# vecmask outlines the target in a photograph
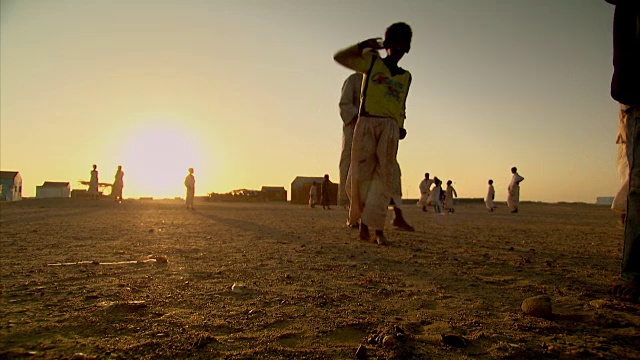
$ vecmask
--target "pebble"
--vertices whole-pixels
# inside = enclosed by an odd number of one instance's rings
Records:
[[[597,300],[593,300],[589,302],[589,305],[594,308],[599,309],[605,307],[608,301],[601,299]]]
[[[522,311],[527,315],[537,317],[547,317],[552,315],[552,310],[551,299],[545,295],[541,295],[528,298],[524,300],[521,306]]]
[[[395,345],[396,343],[396,337],[393,335],[388,335],[384,337],[382,341],[382,345],[385,347],[391,347]]]

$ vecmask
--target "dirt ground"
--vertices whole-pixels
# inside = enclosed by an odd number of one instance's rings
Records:
[[[363,356],[372,359],[509,359],[640,358],[640,305],[616,301],[606,291],[618,278],[623,235],[615,215],[606,207],[581,204],[522,204],[520,214],[509,214],[504,206],[489,214],[481,204],[459,205],[453,215],[439,216],[421,211],[414,205],[404,205],[407,220],[416,227],[415,233],[388,230],[389,247],[356,240],[357,231],[342,227],[347,215],[343,209],[326,210],[285,203],[196,203],[196,211],[187,211],[179,201],[126,201],[119,205],[107,200],[66,199],[62,200],[32,200],[0,204],[0,358],[63,359],[78,353],[97,359],[179,359],[183,358],[270,359],[355,359],[359,345]],[[524,315],[520,309],[523,299],[544,294],[552,299],[553,315],[544,319]]]

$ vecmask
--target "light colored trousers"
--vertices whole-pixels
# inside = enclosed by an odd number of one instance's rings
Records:
[[[351,150],[351,164],[347,178],[347,194],[350,200],[349,219],[350,223],[357,223],[361,220],[364,224],[377,230],[383,230],[386,218],[387,208],[389,204],[394,186],[394,169],[397,165],[396,157],[397,153],[399,136],[399,128],[396,121],[390,118],[361,116],[356,123]]]
[[[187,188],[186,193],[186,207],[191,208],[193,208],[194,201],[195,189],[193,188]]]
[[[340,206],[349,205],[349,200],[347,194],[347,178],[351,160],[351,152],[353,137],[356,121],[353,121],[348,124],[343,125],[342,149],[340,158],[339,167],[340,177],[338,205]]]
[[[339,165],[340,178],[339,191],[339,206],[349,205],[349,199],[347,195],[347,178],[349,169],[351,162],[351,149],[356,121],[355,121],[343,126],[342,150]],[[399,163],[396,160],[393,172],[393,180],[391,196],[394,202],[396,208],[402,209],[402,196],[401,171]]]

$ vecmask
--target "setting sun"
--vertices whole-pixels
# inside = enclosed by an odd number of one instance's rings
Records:
[[[184,188],[183,181],[189,167],[198,167],[201,152],[197,148],[196,142],[188,134],[177,126],[162,124],[148,125],[142,128],[136,129],[123,144],[122,151],[114,161],[122,163],[125,174],[125,196],[152,196],[156,198],[167,197],[183,196]]]

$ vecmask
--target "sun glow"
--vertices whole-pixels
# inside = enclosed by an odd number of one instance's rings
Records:
[[[189,167],[197,168],[200,163],[200,152],[195,138],[182,129],[176,126],[161,124],[154,124],[134,131],[122,149],[121,158],[115,160],[122,164],[125,175],[125,197],[151,196],[155,198],[171,198],[177,196],[184,196],[184,187],[183,182]]]

